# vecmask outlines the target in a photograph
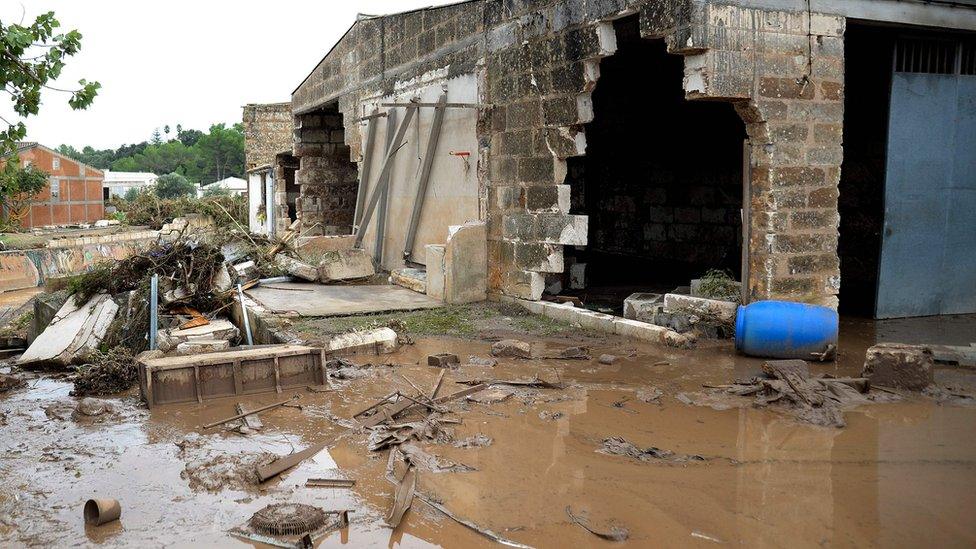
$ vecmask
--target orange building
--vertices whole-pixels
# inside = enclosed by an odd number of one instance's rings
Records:
[[[22,223],[25,228],[93,222],[102,219],[104,215],[103,190],[103,172],[54,151],[36,143],[19,143],[16,151],[22,166],[32,165],[50,175],[48,186],[38,194],[32,203],[29,213],[23,218]]]

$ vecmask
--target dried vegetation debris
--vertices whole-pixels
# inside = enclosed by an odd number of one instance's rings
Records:
[[[95,351],[88,356],[87,363],[78,368],[74,381],[74,388],[70,394],[75,396],[90,395],[107,395],[124,391],[132,387],[138,380],[138,372],[134,358],[127,348],[119,346],[104,352],[100,351]]]
[[[765,376],[744,380],[737,380],[725,385],[707,385],[702,393],[681,393],[677,398],[685,403],[723,409],[733,407],[739,404],[742,398],[751,397],[753,406],[770,408],[788,413],[800,421],[822,426],[845,427],[844,409],[871,402],[889,401],[900,397],[890,391],[872,390],[867,379],[859,378],[810,377],[805,362],[797,360],[780,361],[768,361],[762,366]]]
[[[601,447],[595,451],[603,454],[629,457],[643,462],[658,461],[672,463],[683,463],[691,461],[707,461],[706,457],[694,454],[681,454],[653,447],[642,448],[621,437],[609,437],[604,439]]]

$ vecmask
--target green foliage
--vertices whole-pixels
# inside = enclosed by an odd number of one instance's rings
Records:
[[[150,172],[158,174],[177,173],[198,184],[206,184],[232,176],[244,177],[244,150],[243,127],[239,124],[228,127],[224,124],[213,124],[207,134],[197,130],[184,130],[178,123],[175,138],[163,141],[156,129],[150,141],[132,145],[125,145],[116,149],[97,150],[87,146],[80,151],[69,145],[61,145],[57,151],[96,168],[133,172]]]
[[[203,197],[230,196],[230,190],[222,186],[216,186],[212,185],[205,188],[203,192]]]
[[[22,168],[18,157],[10,157],[0,169],[0,230],[11,230],[20,227],[20,222],[29,210],[30,202],[46,187],[48,174],[31,165]]]
[[[159,177],[156,183],[154,190],[155,194],[160,198],[166,199],[171,198],[178,198],[184,196],[194,195],[197,187],[185,177],[177,173],[169,173]]]
[[[705,298],[739,302],[740,300],[740,289],[737,283],[728,270],[711,269],[700,277],[699,293]]]
[[[135,201],[142,191],[138,188],[129,188],[124,195],[124,199],[128,201]]]
[[[0,41],[2,48],[0,59],[0,87],[9,94],[15,113],[23,118],[38,114],[42,90],[47,89],[69,93],[68,105],[74,110],[85,109],[91,104],[101,84],[80,79],[78,83],[79,88],[72,90],[61,90],[47,85],[61,75],[67,58],[77,54],[80,49],[82,35],[76,30],[55,34],[60,25],[52,11],[37,16],[31,25],[11,24],[5,25],[0,21]],[[0,132],[0,154],[10,154],[15,150],[17,141],[26,137],[26,125],[21,121],[14,123],[7,121],[8,128]]]
[[[246,228],[248,224],[248,206],[246,198],[242,196],[223,196],[203,198],[189,197],[182,197],[175,199],[160,199],[152,192],[141,192],[132,200],[122,200],[115,198],[110,201],[120,212],[124,212],[127,223],[131,225],[143,225],[158,229],[176,217],[182,217],[188,214],[198,214],[207,215],[214,219],[217,225],[236,228],[238,224]]]

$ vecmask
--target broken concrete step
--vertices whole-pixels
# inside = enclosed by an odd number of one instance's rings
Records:
[[[664,294],[638,292],[640,293],[633,293],[624,300],[623,317],[629,319],[647,322],[652,322],[655,311],[662,306],[664,298]]]
[[[376,274],[372,259],[363,249],[352,249],[350,250],[340,250],[324,254],[318,268],[319,282],[326,283],[367,278]]]
[[[230,347],[230,341],[222,339],[190,339],[176,345],[175,349],[178,355],[186,355],[207,353],[228,350]]]
[[[734,322],[737,312],[738,304],[734,302],[695,297],[672,293],[664,295],[664,309],[673,312],[686,312],[724,322]]]
[[[285,271],[297,278],[312,282],[319,281],[319,270],[311,265],[279,253],[275,258],[276,265]]]
[[[413,268],[404,268],[392,271],[390,275],[390,283],[401,286],[420,293],[427,293],[427,274],[426,270]]]
[[[339,354],[346,355],[365,353],[384,354],[395,352],[398,346],[398,337],[395,331],[390,328],[385,327],[371,330],[352,332],[335,336],[325,344],[324,349],[333,355]]]
[[[118,306],[108,294],[97,294],[82,306],[76,305],[73,296],[65,302],[46,329],[36,338],[16,363],[23,366],[40,366],[47,365],[66,366],[97,348],[118,312]]]
[[[236,326],[228,320],[222,319],[215,319],[206,325],[184,329],[158,330],[157,335],[157,347],[165,353],[177,348],[182,343],[193,341],[219,340],[236,341],[240,336],[240,332]]]

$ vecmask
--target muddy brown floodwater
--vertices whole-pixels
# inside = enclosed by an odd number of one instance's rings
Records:
[[[520,390],[512,398],[492,404],[454,403],[463,424],[453,427],[455,440],[482,434],[493,439],[489,447],[459,448],[451,444],[421,444],[428,452],[476,468],[473,472],[420,473],[418,489],[437,498],[455,514],[520,543],[542,547],[593,547],[609,545],[568,519],[567,505],[596,529],[626,528],[634,546],[707,546],[722,544],[756,547],[873,546],[973,546],[976,540],[976,407],[939,404],[921,395],[892,403],[866,405],[848,412],[846,429],[811,426],[770,410],[747,407],[722,410],[685,405],[674,398],[677,393],[758,373],[762,361],[734,355],[727,342],[695,351],[679,351],[618,339],[568,334],[533,341],[537,348],[590,345],[593,360],[502,360],[494,367],[463,364],[469,355],[488,357],[490,342],[428,337],[384,357],[355,357],[355,362],[398,363],[367,369],[366,376],[342,382],[342,390],[328,393],[302,392],[302,409],[280,408],[260,414],[264,430],[247,436],[225,429],[202,430],[200,425],[234,414],[234,399],[145,410],[134,394],[112,400],[111,414],[79,420],[70,414],[76,403],[67,383],[42,377],[0,397],[0,541],[1,545],[253,546],[227,533],[270,502],[295,501],[332,509],[354,509],[350,527],[322,539],[319,546],[392,547],[483,547],[499,545],[446,518],[417,499],[396,531],[382,525],[395,488],[384,479],[387,452],[369,452],[364,436],[335,424],[329,416],[345,417],[395,389],[409,389],[398,373],[422,387],[432,387],[439,370],[426,365],[427,354],[450,352],[462,357],[462,367],[447,372],[443,395],[463,387],[452,382],[472,378],[558,378],[570,385],[565,389]],[[328,449],[264,486],[249,485],[247,464],[263,453],[285,454],[322,442]],[[704,457],[705,461],[640,460],[597,452],[607,437],[621,437],[639,446]],[[837,364],[813,365],[814,373],[858,374],[864,348],[875,338],[852,330]],[[122,504],[122,520],[99,528],[84,527],[82,505],[92,496],[117,498]],[[353,489],[306,488],[306,478],[332,476],[357,479]],[[255,408],[291,395],[257,395],[240,401]],[[596,362],[602,352],[622,357],[610,366]],[[647,403],[636,396],[656,393],[662,397]]]

